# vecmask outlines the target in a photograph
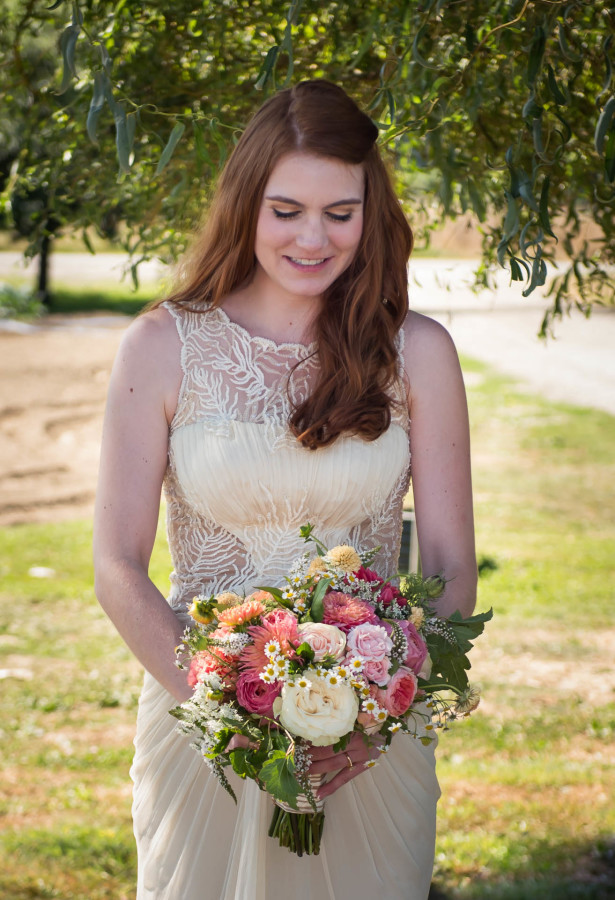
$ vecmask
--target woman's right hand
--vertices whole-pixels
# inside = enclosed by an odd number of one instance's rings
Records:
[[[309,770],[310,774],[327,774],[331,772],[338,773],[319,788],[318,792],[320,799],[325,799],[354,778],[366,771],[366,764],[379,758],[384,741],[379,735],[369,736],[367,744],[362,734],[356,733],[351,737],[345,751],[335,753],[332,746],[318,747],[311,747],[312,762]]]

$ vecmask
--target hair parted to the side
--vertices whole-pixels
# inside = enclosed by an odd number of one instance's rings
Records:
[[[325,80],[304,81],[269,98],[255,114],[234,149],[220,177],[205,223],[185,261],[183,281],[166,301],[201,311],[218,306],[230,292],[249,282],[256,266],[254,251],[257,223],[265,187],[276,164],[287,153],[300,151],[363,166],[365,174],[364,224],[361,240],[353,262],[326,291],[315,327],[320,376],[310,396],[291,415],[289,427],[303,445],[313,450],[331,443],[342,433],[349,432],[374,441],[390,425],[390,388],[399,374],[395,339],[408,311],[407,262],[412,249],[413,237],[376,144],[378,130],[371,120],[341,88]]]

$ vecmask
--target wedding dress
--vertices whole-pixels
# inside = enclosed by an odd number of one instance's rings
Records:
[[[312,452],[300,446],[288,431],[289,397],[296,403],[306,395],[317,371],[314,345],[280,344],[253,336],[218,309],[202,314],[169,307],[181,338],[183,379],[176,413],[170,429],[168,470],[165,479],[168,537],[174,565],[169,603],[184,619],[193,596],[229,590],[246,593],[260,585],[279,585],[291,562],[306,551],[298,529],[309,521],[326,546],[349,543],[360,549],[382,545],[374,566],[384,577],[395,573],[399,550],[402,504],[410,477],[409,426],[406,402],[393,408],[390,428],[373,442],[343,435],[331,445]],[[426,900],[434,855],[436,804],[439,796],[433,746],[399,735],[375,768],[367,770],[327,799],[323,845],[318,856],[297,857],[267,836],[273,801],[253,783],[229,774],[239,802],[235,805],[167,713],[176,701],[147,673],[139,707],[132,776],[134,783],[134,826],[139,859],[137,900],[315,900]],[[288,372],[302,361],[288,382]]]

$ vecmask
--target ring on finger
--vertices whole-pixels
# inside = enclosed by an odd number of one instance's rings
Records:
[[[344,754],[348,762],[348,768],[351,769],[353,768],[354,764],[349,754],[345,752],[344,753]]]

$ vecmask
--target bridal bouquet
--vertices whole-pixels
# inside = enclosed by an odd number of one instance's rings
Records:
[[[470,713],[478,704],[479,692],[468,684],[468,653],[492,612],[464,618],[457,612],[447,619],[436,616],[431,606],[446,584],[441,577],[405,576],[398,588],[369,568],[379,548],[360,553],[346,544],[328,550],[305,525],[300,535],[315,547],[294,562],[282,588],[262,587],[243,597],[231,592],[195,598],[190,612],[195,624],[186,631],[178,651],[189,666],[188,682],[195,689],[190,699],[170,712],[180,720],[178,730],[197,735],[193,745],[228,792],[236,799],[224,770],[230,765],[239,777],[254,779],[276,802],[269,834],[296,854],[318,854],[324,821],[323,802],[317,792],[324,776],[310,774],[311,747],[334,745],[334,751],[344,751],[354,732],[384,753],[398,732],[429,743],[435,728],[445,728],[452,720]]]

